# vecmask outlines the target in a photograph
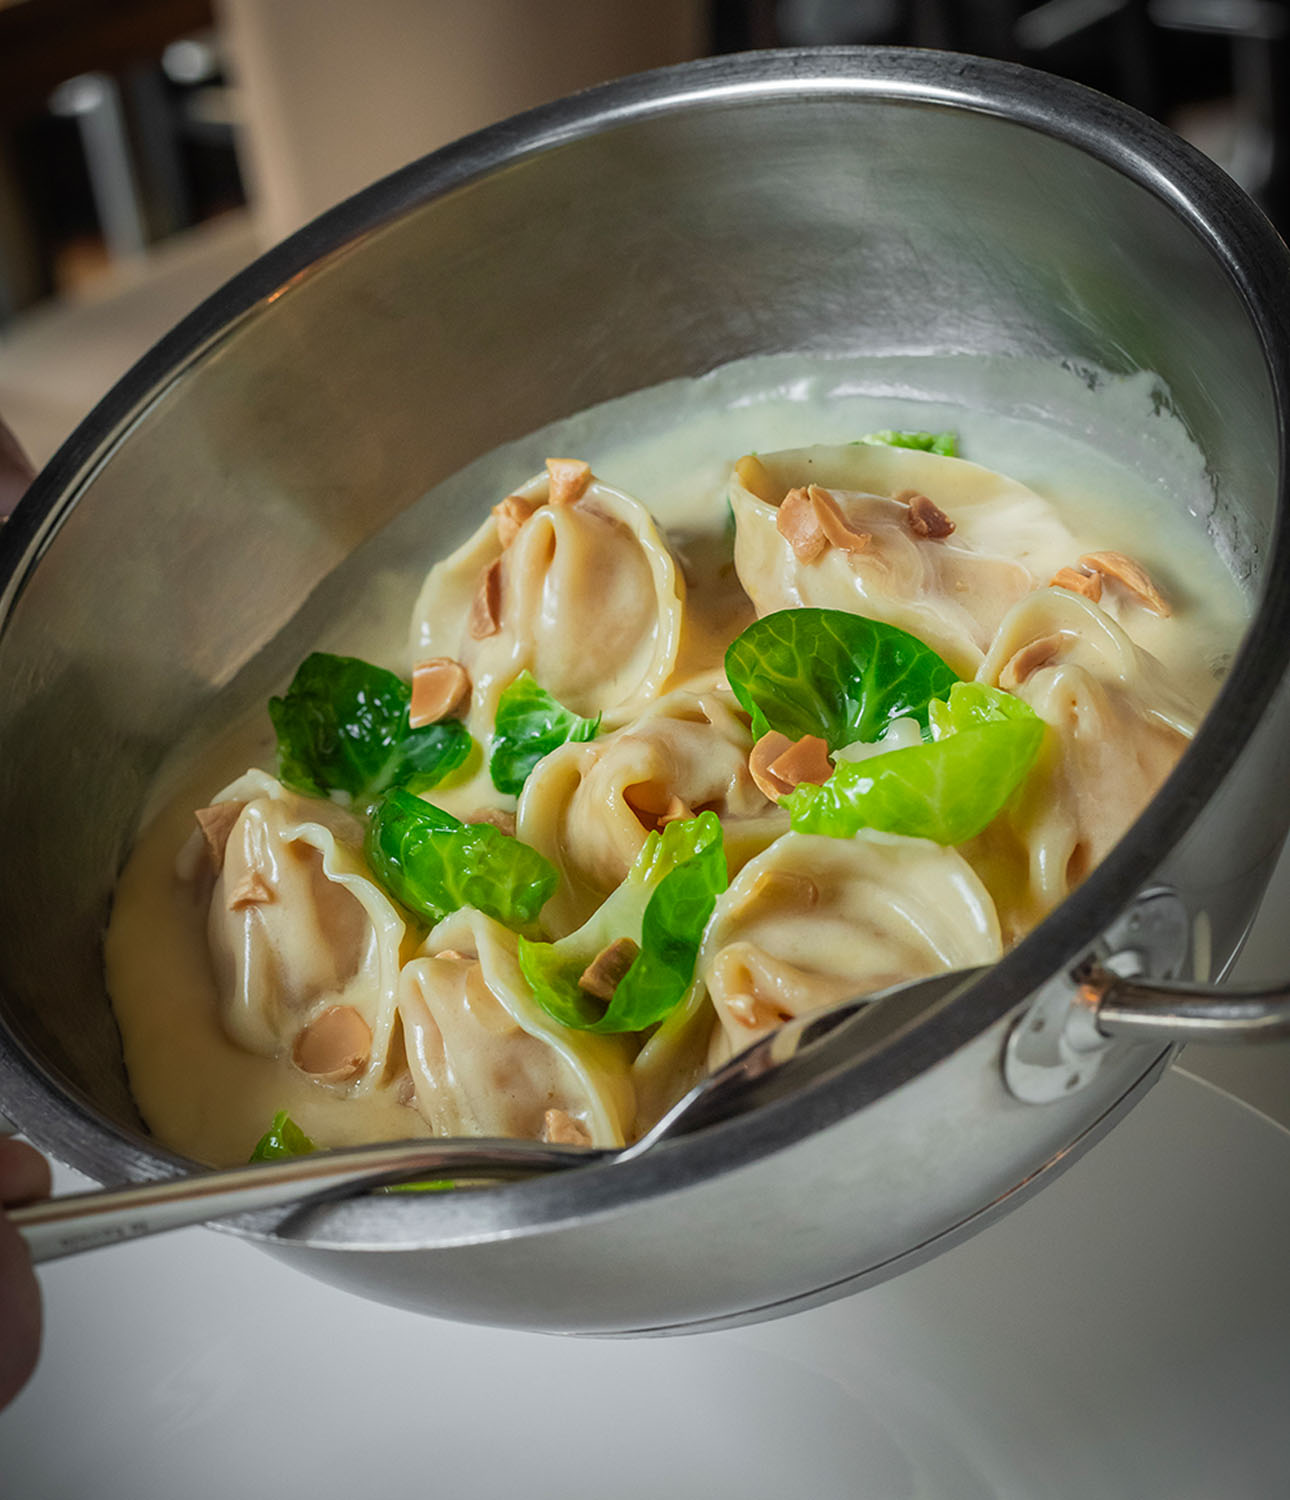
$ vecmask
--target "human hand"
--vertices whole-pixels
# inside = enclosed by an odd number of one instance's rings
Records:
[[[0,1212],[0,1410],[19,1392],[34,1369],[39,1349],[42,1321],[39,1289],[25,1242]],[[0,1206],[7,1206],[46,1196],[50,1190],[50,1165],[34,1148],[12,1138],[0,1137]]]

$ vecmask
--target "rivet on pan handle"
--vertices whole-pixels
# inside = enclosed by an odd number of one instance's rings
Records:
[[[1136,995],[1159,983],[1178,991],[1172,976],[1181,973],[1191,951],[1191,922],[1185,905],[1173,891],[1158,887],[1142,894],[1131,908],[1111,925],[1092,953],[1076,968],[1058,974],[1045,985],[1008,1034],[1002,1061],[1005,1083],[1016,1099],[1033,1104],[1051,1103],[1088,1087],[1124,1032],[1112,1032],[1101,1024],[1103,1000],[1125,993],[1116,987],[1133,983]],[[1188,1039],[1184,1036],[1138,1030],[1135,1040],[1159,1040],[1163,1046]],[[1115,1012],[1107,1012],[1113,1026]],[[1158,981],[1144,976],[1166,976]]]

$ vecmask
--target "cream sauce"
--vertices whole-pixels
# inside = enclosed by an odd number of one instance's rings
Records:
[[[671,686],[715,680],[725,644],[752,617],[723,544],[730,465],[741,453],[847,441],[881,428],[956,429],[964,456],[1019,480],[1053,503],[1083,551],[1115,549],[1143,563],[1175,606],[1167,621],[1108,601],[1137,643],[1160,659],[1176,691],[1205,708],[1246,620],[1246,603],[1203,527],[1213,505],[1201,460],[1147,375],[1121,380],[1010,360],[812,360],[784,357],[732,365],[698,381],[677,382],[598,407],[493,453],[444,483],[345,565],[344,598],[362,601],[334,618],[317,647],[367,657],[408,674],[407,620],[426,568],[461,538],[444,534],[446,515],[471,525],[554,454],[586,457],[602,480],[640,499],[670,536],[688,584],[686,629]],[[272,766],[272,737],[262,705],[243,720],[180,746],[153,791],[139,841],[122,874],[105,946],[105,962],[133,1090],[143,1116],[160,1140],[198,1159],[217,1164],[242,1163],[276,1111],[284,1109],[315,1139],[328,1145],[427,1134],[429,1126],[388,1089],[354,1101],[281,1062],[236,1048],[221,1027],[205,934],[206,907],[175,873],[176,854],[193,829],[192,814],[249,765]],[[432,799],[462,817],[500,802],[479,756]]]

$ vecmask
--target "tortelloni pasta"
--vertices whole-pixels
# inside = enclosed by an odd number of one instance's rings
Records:
[[[588,743],[567,744],[551,752],[529,776],[518,804],[517,834],[550,859],[562,878],[543,915],[551,929],[561,935],[582,924],[626,876],[650,833],[665,820],[712,809],[722,821],[728,863],[736,868],[788,826],[788,818],[755,782],[748,765],[754,742],[746,718],[729,692],[714,690],[699,695],[681,689],[665,695],[631,722]]]
[[[1072,536],[1049,503],[1012,480],[956,458],[862,442],[843,446],[747,457],[738,462],[731,496],[737,527],[735,558],[739,578],[760,614],[798,606],[824,606],[858,613],[903,627],[937,650],[954,669],[969,675],[978,667],[1007,609],[1076,553]]]
[[[692,493],[683,516],[690,593],[666,536],[643,503],[566,458],[495,502],[482,528],[424,580],[402,672],[315,652],[271,707],[279,774],[254,769],[210,797],[178,862],[186,897],[166,907],[174,942],[200,946],[209,983],[160,1017],[153,994],[161,864],[176,859],[171,821],[145,836],[124,879],[108,942],[108,971],[141,1104],[173,1146],[212,1161],[246,1156],[266,1127],[266,1096],[300,1128],[265,1134],[257,1153],[401,1134],[534,1137],[601,1146],[635,1139],[709,1068],[785,1019],[913,978],[993,962],[1101,859],[1169,773],[1206,705],[1175,664],[1195,648],[1185,607],[1167,619],[1171,579],[1075,530],[1050,499],[950,453],[947,435],[885,433],[850,445],[747,456],[714,493]],[[204,1026],[222,1039],[217,1083],[186,1076],[183,1108],[171,1106],[162,1041],[189,1056]],[[1168,667],[1144,645],[1168,646],[1180,642]],[[228,1054],[247,1059],[244,1096]]]
[[[1170,685],[1157,661],[1138,646],[1097,603],[1067,589],[1048,587],[1026,596],[1006,617],[977,676],[1027,702],[1051,729],[1037,764],[995,828],[981,837],[1025,852],[1025,868],[1000,882],[999,901],[1015,934],[1051,909],[1103,858],[1168,775],[1195,729],[1195,712]]]
[[[184,865],[189,878],[213,877],[207,931],[221,1020],[230,1037],[246,1050],[266,1056],[289,1055],[300,1070],[323,1083],[344,1083],[357,1092],[376,1085],[384,1068],[392,1034],[405,921],[372,877],[361,855],[364,828],[358,820],[330,802],[301,797],[270,776],[253,770],[222,791],[200,817],[202,843],[188,848]]]
[[[490,517],[460,549],[431,571],[414,609],[411,644],[413,660],[445,658],[461,661],[473,683],[472,727],[490,725],[499,692],[526,668],[546,689],[578,714],[589,715],[655,698],[671,675],[680,645],[685,582],[654,522],[640,501],[595,480],[586,464],[552,459],[548,471],[501,500]]]
[[[398,997],[409,1076],[416,1105],[437,1135],[541,1137],[586,1143],[624,1141],[633,1131],[635,1103],[630,1077],[634,1051],[623,1037],[580,1034],[558,1026],[534,1002],[517,962],[515,934],[479,912],[460,910],[439,924],[403,971]]]
[[[723,1059],[782,1022],[810,1011],[913,978],[990,963],[1001,955],[1001,938],[993,902],[966,860],[957,852],[926,841],[866,830],[845,841],[789,832],[750,862],[718,900],[700,953],[699,973],[711,997],[723,1030],[713,1058]]]

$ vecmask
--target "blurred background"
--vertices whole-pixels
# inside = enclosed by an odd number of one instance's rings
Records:
[[[704,55],[776,46],[872,43],[945,48],[1016,60],[1091,84],[1164,121],[1206,151],[1260,202],[1285,234],[1289,222],[1287,0],[752,0],[0,0],[0,410],[39,466],[128,365],[185,313],[260,251],[365,183],[469,131],[520,110],[627,73]]]

